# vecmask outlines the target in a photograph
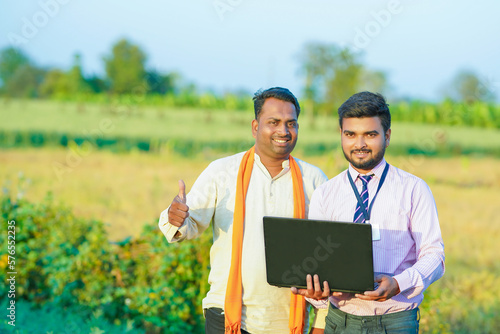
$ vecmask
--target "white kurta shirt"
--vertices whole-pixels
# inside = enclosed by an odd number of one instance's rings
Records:
[[[288,324],[290,300],[290,288],[280,288],[269,285],[266,278],[263,226],[262,220],[263,216],[293,217],[293,186],[288,160],[283,162],[283,170],[273,178],[261,162],[259,156],[256,154],[246,199],[246,203],[242,257],[242,279],[243,293],[242,328],[252,333],[289,333]],[[213,218],[213,244],[210,251],[211,270],[209,276],[210,289],[203,301],[203,308],[217,307],[223,309],[231,259],[232,237],[237,174],[244,152],[214,161],[203,171],[186,197],[189,208],[189,217],[180,229],[168,223],[168,209],[162,212],[159,223],[160,228],[169,242],[173,242],[196,238],[207,228]],[[318,168],[295,158],[302,173],[307,214],[310,199],[315,188],[326,181],[328,177]],[[173,237],[178,230],[181,235],[177,238]]]

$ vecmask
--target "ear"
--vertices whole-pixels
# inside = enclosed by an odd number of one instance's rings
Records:
[[[255,139],[256,138],[258,129],[258,120],[254,119],[251,124],[252,130],[252,135]]]
[[[388,147],[390,142],[391,133],[391,129],[388,129],[385,134],[386,143],[386,147]]]

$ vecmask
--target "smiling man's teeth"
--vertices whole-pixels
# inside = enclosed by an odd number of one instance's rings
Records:
[[[273,140],[280,143],[284,143],[288,140],[283,140],[275,139]]]

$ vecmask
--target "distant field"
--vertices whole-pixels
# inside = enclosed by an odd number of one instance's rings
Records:
[[[444,278],[429,290],[428,297],[424,303],[421,322],[423,331],[446,333],[449,329],[466,334],[476,327],[476,332],[493,333],[498,329],[494,315],[500,311],[500,263],[498,259],[500,232],[500,219],[497,213],[500,183],[500,159],[486,158],[471,159],[466,157],[443,158],[388,156],[388,161],[421,177],[429,184],[436,199],[445,245],[447,270]],[[188,159],[177,155],[168,154],[162,155],[141,153],[117,154],[101,151],[92,152],[59,181],[51,167],[52,161],[64,161],[68,150],[58,149],[29,149],[0,150],[0,185],[16,190],[20,179],[24,196],[33,201],[40,201],[50,190],[56,202],[62,202],[71,207],[78,216],[106,221],[111,239],[118,240],[130,235],[138,235],[144,224],[156,224],[160,212],[167,207],[177,191],[177,179],[184,178],[188,191],[198,175],[208,163],[220,155],[202,154]],[[326,156],[306,159],[322,168],[330,178],[347,166],[340,152],[333,152]],[[456,328],[465,328],[461,332]],[[13,190],[14,197],[18,191]]]
[[[79,104],[72,102],[38,101],[0,101],[0,130],[10,131],[18,130],[66,133],[83,136],[88,135],[111,137],[127,137],[153,139],[157,138],[193,141],[200,143],[228,141],[246,143],[251,142],[250,124],[253,117],[253,111],[223,111],[196,109],[176,109],[161,107],[150,107],[97,104]],[[454,146],[471,149],[499,151],[500,131],[493,129],[402,123],[392,123],[393,137],[392,143],[394,152],[403,147],[413,147],[421,151],[443,148],[443,152],[452,154]],[[338,129],[338,120],[334,117],[318,117],[312,127],[306,114],[299,118],[300,129],[297,150],[314,151],[320,146],[326,147],[322,152],[336,146],[339,142]]]

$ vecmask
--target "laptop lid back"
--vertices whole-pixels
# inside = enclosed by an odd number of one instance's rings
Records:
[[[321,282],[328,281],[331,291],[336,291],[360,293],[374,289],[372,237],[371,225],[350,223],[289,218],[271,217],[267,216],[263,218],[267,279],[269,284],[281,287],[294,287],[306,288],[306,274],[318,274]]]

